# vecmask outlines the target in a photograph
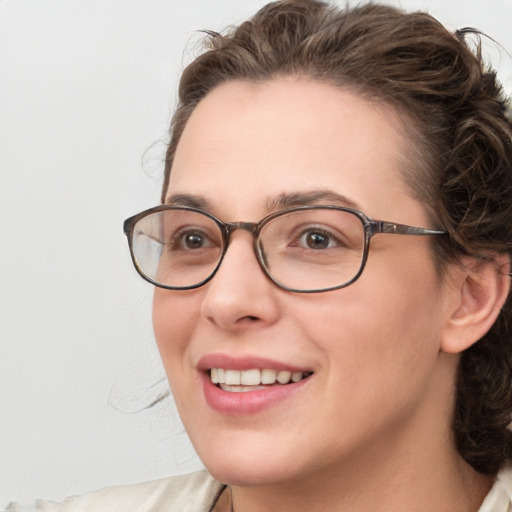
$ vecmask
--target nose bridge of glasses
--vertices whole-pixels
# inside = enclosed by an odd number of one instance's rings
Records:
[[[263,249],[259,243],[257,248],[256,245],[256,240],[258,235],[259,223],[238,221],[238,222],[224,223],[225,233],[225,242],[226,244],[223,251],[222,258],[224,258],[230,241],[230,237],[233,232],[237,230],[241,230],[249,232],[252,235],[254,243],[253,248],[257,260],[264,273],[267,273],[265,261],[265,254],[263,253]]]
[[[239,221],[237,222],[231,222],[225,224],[227,232],[228,237],[235,231],[240,229],[248,232],[255,236],[258,228],[258,223],[248,222]]]

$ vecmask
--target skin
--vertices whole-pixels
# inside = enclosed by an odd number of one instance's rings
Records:
[[[237,230],[215,279],[199,289],[184,291],[155,290],[153,323],[158,346],[183,423],[202,461],[215,478],[232,486],[235,511],[273,510],[428,511],[477,511],[492,482],[472,470],[456,453],[450,427],[458,353],[477,339],[480,333],[467,327],[467,314],[483,306],[482,292],[474,301],[467,271],[450,267],[441,281],[429,253],[429,237],[378,235],[372,241],[369,258],[362,276],[347,288],[313,295],[281,291],[264,276],[253,254],[251,234]],[[283,79],[257,84],[234,81],[215,88],[195,109],[182,135],[173,166],[168,194],[193,194],[208,203],[208,210],[224,221],[257,221],[270,213],[269,200],[284,194],[328,189],[345,197],[372,218],[431,228],[424,206],[413,197],[401,178],[405,140],[399,118],[389,106],[372,104],[345,90],[312,81]],[[256,414],[237,416],[220,414],[209,407],[203,395],[198,360],[211,353],[263,357],[311,369],[314,374],[298,393]],[[497,308],[489,305],[489,321]]]

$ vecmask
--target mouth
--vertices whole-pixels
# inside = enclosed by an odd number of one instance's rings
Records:
[[[220,415],[241,417],[260,413],[290,401],[296,396],[303,396],[304,391],[311,388],[310,384],[314,375],[313,368],[249,354],[237,357],[221,353],[212,353],[202,357],[196,364],[202,383],[203,395],[209,407]]]
[[[254,369],[241,370],[221,368],[210,368],[208,371],[209,378],[214,385],[224,391],[235,393],[243,393],[271,388],[272,387],[280,387],[297,383],[311,376],[313,372],[305,371],[296,371],[252,368]]]

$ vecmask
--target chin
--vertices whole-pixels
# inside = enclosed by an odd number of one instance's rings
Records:
[[[245,460],[228,460],[233,458],[229,458],[221,463],[205,464],[206,470],[217,480],[228,485],[244,487],[274,485],[291,481],[298,476],[296,474],[296,468],[291,468],[289,461],[284,468],[278,468],[273,461],[259,462]]]
[[[306,476],[309,464],[299,449],[287,446],[282,438],[277,443],[273,440],[265,439],[266,436],[248,436],[243,440],[234,435],[225,440],[212,438],[209,442],[195,447],[201,460],[208,471],[215,479],[223,483],[236,486],[264,486],[288,483]]]

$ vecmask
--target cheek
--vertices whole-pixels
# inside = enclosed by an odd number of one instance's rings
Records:
[[[153,312],[152,317],[154,334],[164,367],[171,383],[171,376],[183,370],[186,362],[183,356],[186,352],[199,316],[197,301],[193,301],[188,293],[182,291],[176,292],[155,288],[153,300]]]
[[[322,351],[332,380],[346,379],[350,389],[366,390],[368,394],[380,394],[379,389],[387,386],[399,394],[405,381],[425,383],[435,366],[440,347],[441,311],[442,307],[434,269],[427,265],[423,266],[423,273],[419,276],[408,262],[395,261],[390,265],[369,265],[359,280],[345,289],[318,295],[307,307],[303,307],[300,315],[294,315],[301,324],[301,328]]]

